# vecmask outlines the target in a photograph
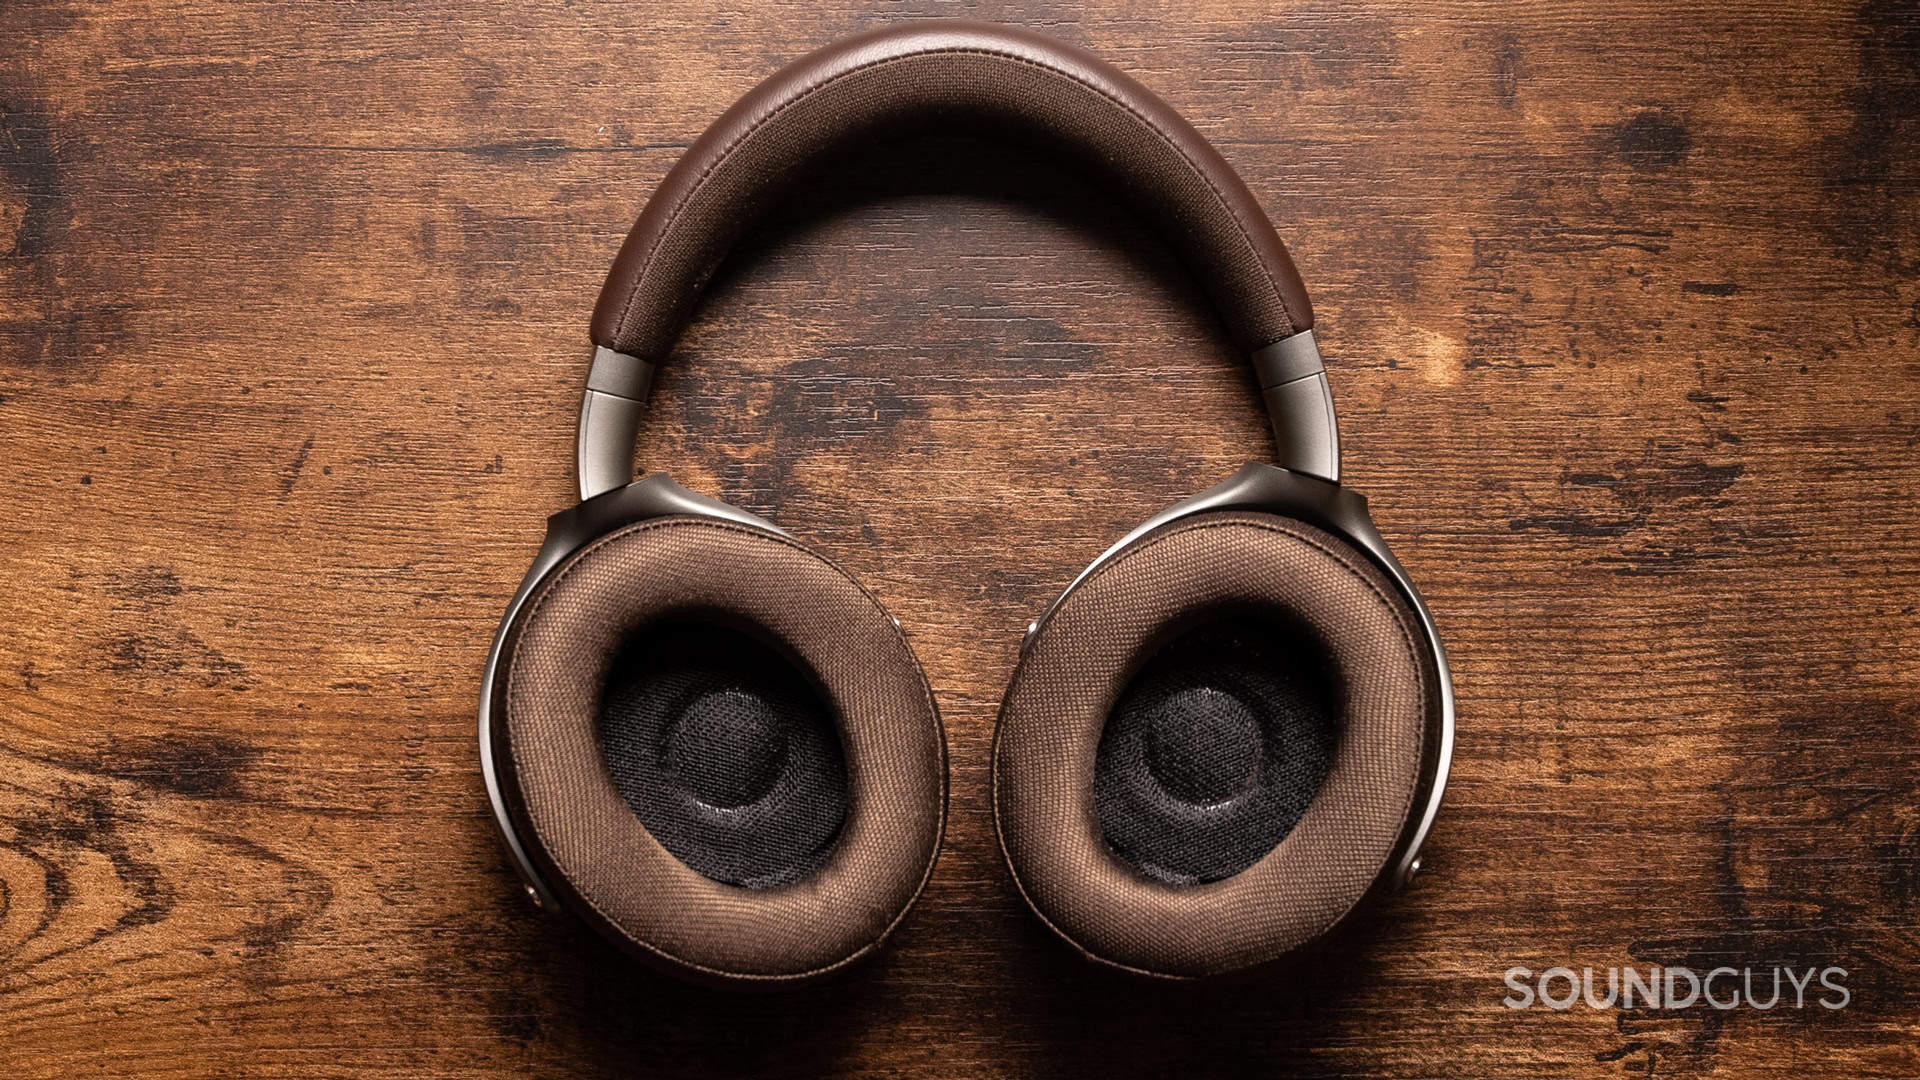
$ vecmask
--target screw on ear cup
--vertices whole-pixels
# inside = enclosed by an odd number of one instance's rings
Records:
[[[1010,683],[994,740],[993,799],[1001,847],[1023,896],[1048,926],[1096,961],[1144,974],[1192,979],[1248,971],[1279,961],[1330,931],[1368,893],[1393,854],[1419,786],[1427,718],[1438,706],[1438,682],[1410,604],[1360,551],[1325,531],[1274,514],[1217,512],[1180,519],[1141,538],[1080,581],[1036,632]]]
[[[679,975],[732,984],[779,984],[824,974],[874,950],[902,918],[930,874],[944,824],[946,780],[944,739],[928,685],[900,630],[875,600],[838,566],[787,538],[748,526],[701,517],[667,517],[632,524],[595,541],[555,569],[528,598],[505,641],[496,693],[509,805],[518,832],[561,901],[616,944]]]

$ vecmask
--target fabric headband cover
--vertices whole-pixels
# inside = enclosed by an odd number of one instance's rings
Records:
[[[890,27],[845,39],[789,64],[737,101],[695,141],[662,182],[624,242],[595,305],[590,336],[599,349],[588,389],[643,402],[655,365],[664,359],[708,280],[734,244],[816,164],[844,150],[899,134],[958,127],[1033,143],[1089,169],[1140,208],[1182,257],[1211,296],[1236,343],[1256,359],[1263,388],[1319,373],[1318,350],[1268,348],[1312,329],[1313,313],[1300,275],[1260,206],[1226,161],[1192,126],[1144,86],[1086,51],[1022,29],[961,21],[926,21]],[[582,415],[583,463],[588,418]]]

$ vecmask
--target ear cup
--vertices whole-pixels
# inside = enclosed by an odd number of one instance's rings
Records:
[[[1278,961],[1329,931],[1368,892],[1393,853],[1419,786],[1428,716],[1438,707],[1438,681],[1409,603],[1360,551],[1323,530],[1276,515],[1223,511],[1183,518],[1142,537],[1080,582],[1040,627],[1013,676],[1001,712],[994,748],[993,803],[1002,849],[1023,896],[1047,924],[1092,959],[1144,974],[1186,979],[1242,972]]]
[[[530,596],[506,639],[495,699],[504,736],[508,799],[517,829],[559,897],[616,944],[681,974],[725,982],[778,983],[822,975],[874,949],[906,913],[930,873],[944,826],[946,779],[944,738],[926,679],[895,622],[844,570],[792,540],[749,526],[697,517],[667,517],[631,525],[596,540],[552,572]]]

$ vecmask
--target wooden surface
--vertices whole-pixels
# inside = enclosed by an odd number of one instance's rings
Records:
[[[0,5],[0,965],[0,1072],[9,1077],[636,1075],[1914,1076],[1920,1073],[1920,664],[1920,16],[1910,2],[1865,4],[1151,5],[1129,10],[828,1],[790,10],[663,3],[331,4],[9,0]],[[1453,785],[1417,887],[1368,915],[1342,958],[1289,983],[1178,993],[1113,982],[1072,962],[1021,907],[992,843],[985,766],[996,706],[1026,622],[1126,527],[1270,450],[1252,382],[1190,280],[1124,210],[1050,165],[988,146],[931,142],[842,167],[726,269],[658,387],[641,463],[776,520],[843,561],[900,616],[936,688],[952,753],[952,825],[932,886],[883,959],[844,983],[745,1001],[644,976],[565,923],[532,917],[491,833],[471,725],[486,643],[552,512],[570,503],[572,430],[594,294],[628,222],[688,141],[733,98],[806,48],[891,18],[958,13],[1025,22],[1094,48],[1156,89],[1216,142],[1274,216],[1313,289],[1345,435],[1347,473],[1432,604],[1454,660],[1461,728]],[[1844,965],[1850,1007],[1661,1013],[1504,1008],[1509,966]]]

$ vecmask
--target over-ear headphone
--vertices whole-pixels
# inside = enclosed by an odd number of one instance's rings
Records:
[[[552,517],[540,553],[508,606],[487,662],[478,717],[483,774],[507,850],[538,904],[572,911],[619,947],[682,975],[737,984],[780,984],[829,973],[873,951],[901,920],[929,877],[943,833],[947,790],[944,735],[927,681],[896,621],[845,570],[763,519],[680,487],[660,473],[632,482],[634,442],[652,380],[705,283],[734,243],[812,164],[855,143],[956,123],[1040,145],[1085,166],[1137,203],[1185,258],[1254,365],[1273,424],[1279,464],[1249,464],[1224,483],[1157,514],[1101,555],[1029,628],[995,730],[992,769],[994,824],[1015,883],[1036,914],[1076,949],[1104,965],[1171,978],[1253,971],[1322,938],[1371,892],[1406,881],[1440,804],[1451,751],[1454,711],[1446,661],[1432,618],[1353,491],[1340,485],[1335,418],[1303,282],[1259,205],[1218,152],[1155,95],[1093,55],[1023,30],[960,22],[922,22],[859,35],[801,58],[758,86],[711,125],[667,175],[626,239],[593,312],[594,355],[577,428],[581,503]]]

